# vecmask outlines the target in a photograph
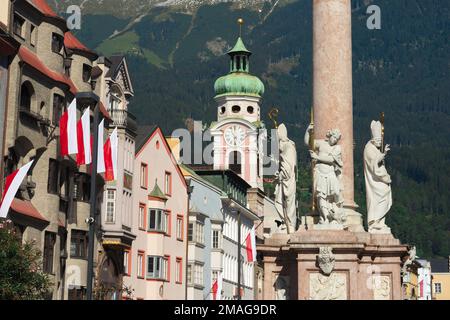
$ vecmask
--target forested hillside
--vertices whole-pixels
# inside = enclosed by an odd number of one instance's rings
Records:
[[[246,22],[243,32],[244,41],[252,52],[251,71],[262,79],[267,87],[262,109],[265,115],[272,106],[280,108],[280,119],[288,125],[290,135],[297,143],[302,171],[299,187],[304,211],[309,202],[309,163],[306,150],[302,144],[302,137],[309,120],[309,112],[312,101],[312,0],[262,2],[258,8],[240,8],[228,3],[208,5],[187,12],[173,7],[154,7],[137,22],[133,15],[83,15],[83,29],[77,34],[87,45],[106,55],[122,53],[127,55],[136,95],[131,108],[142,124],[158,123],[168,135],[176,128],[183,127],[187,117],[210,122],[216,119],[213,86],[215,79],[228,72],[228,59],[224,54],[235,42],[238,32],[236,18],[243,17]],[[387,160],[387,166],[393,177],[394,206],[387,220],[396,236],[404,242],[417,245],[421,257],[450,256],[450,38],[450,13],[448,0],[388,0],[366,1],[353,1],[353,41],[355,156],[357,199],[361,212],[365,212],[364,181],[362,169],[362,151],[370,135],[370,120],[378,118],[381,111],[386,112],[386,141],[392,145],[392,151]],[[382,9],[382,30],[367,30],[366,4],[376,3]]]

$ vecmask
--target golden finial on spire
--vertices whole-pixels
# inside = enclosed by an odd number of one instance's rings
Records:
[[[244,20],[241,18],[240,17],[237,21],[239,25],[239,35],[241,38],[242,34],[242,27],[244,23]]]

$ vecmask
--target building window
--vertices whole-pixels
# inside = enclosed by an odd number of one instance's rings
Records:
[[[84,259],[88,258],[87,257],[87,249],[88,239],[87,232],[79,230],[72,230],[71,235],[71,258]]]
[[[247,111],[249,114],[254,114],[254,107],[252,106],[248,106]]]
[[[194,225],[193,223],[189,223],[188,228],[188,241],[192,242],[193,241]]]
[[[435,294],[441,294],[442,292],[442,288],[441,283],[436,283],[434,284],[435,290]]]
[[[82,78],[83,76],[83,81],[88,83],[89,82],[91,81],[92,67],[86,64],[83,64],[83,71]]]
[[[56,33],[52,33],[52,52],[60,54],[63,47],[64,40],[63,36],[60,35]]]
[[[186,273],[187,277],[187,281],[188,285],[192,285],[193,284],[192,279],[193,281],[192,276],[192,266],[190,263],[187,267]]]
[[[213,230],[212,233],[212,248],[214,249],[218,249],[220,246],[219,242],[220,240],[220,231],[218,230]]]
[[[56,234],[54,233],[49,232],[45,232],[44,246],[43,259],[43,271],[48,274],[53,274],[53,268],[54,252],[54,248],[56,240]]]
[[[49,159],[49,163],[48,182],[47,186],[48,190],[48,193],[51,194],[58,195],[59,193],[59,188],[58,184],[59,178],[59,163],[57,160],[53,159]]]
[[[165,211],[166,217],[166,235],[170,237],[172,233],[172,215],[170,210],[166,210],[168,211]]]
[[[137,277],[142,279],[144,278],[145,262],[144,258],[145,254],[144,252],[139,251],[137,257]]]
[[[115,212],[116,194],[116,190],[112,189],[108,189],[107,191],[106,208],[106,223],[114,223],[115,221]]]
[[[242,164],[240,152],[236,151],[230,153],[229,165],[229,169],[233,171],[237,174],[241,174],[242,172],[241,164]]]
[[[177,240],[179,240],[183,241],[184,231],[184,219],[182,215],[177,215],[177,231],[176,229],[177,235]]]
[[[37,36],[37,30],[36,26],[32,25],[31,24],[30,33],[30,43],[32,47],[36,46]]]
[[[141,163],[140,178],[140,184],[142,188],[147,189],[148,187],[148,165],[143,163]]]
[[[90,176],[86,174],[82,173],[77,173],[75,174],[74,187],[74,191],[75,197],[77,201],[86,202],[90,202]]]
[[[167,217],[168,217],[165,211],[160,209],[149,209],[149,222],[148,231],[153,231],[167,233]]]
[[[178,258],[180,257],[176,258],[176,277],[175,279],[177,284],[181,284],[182,282],[182,271],[183,267],[182,262],[182,258]]]
[[[203,223],[197,222],[196,225],[196,233],[195,231],[196,237],[196,242],[199,244],[204,244],[204,225]]]
[[[31,111],[31,105],[34,94],[34,91],[33,87],[30,82],[27,81],[22,84],[20,94],[20,109],[22,110]]]
[[[16,14],[14,14],[13,29],[14,34],[22,38],[24,38],[24,29],[25,21],[23,18]]]
[[[145,230],[145,221],[146,209],[146,205],[141,203],[139,206],[139,215],[138,219],[139,227],[140,230]]]
[[[194,264],[194,284],[199,286],[203,286],[204,285],[203,272],[203,265],[198,264]]]
[[[86,294],[86,288],[82,287],[83,288],[75,287],[69,287],[68,294],[68,300],[85,300]]]
[[[235,113],[239,113],[241,111],[241,107],[237,105],[233,106],[232,107],[232,112]]]
[[[165,194],[170,196],[172,193],[172,176],[170,172],[166,172],[165,175],[165,187],[164,185],[165,190]]]
[[[168,262],[167,258],[163,257],[153,256],[148,256],[147,259],[147,278],[161,280],[167,280],[167,272]]]
[[[65,107],[65,98],[57,94],[54,94],[53,97],[53,118],[52,120],[54,125],[58,126],[59,124],[60,119],[64,111]]]
[[[131,274],[131,254],[130,250],[124,250],[124,273],[126,276],[130,276]]]

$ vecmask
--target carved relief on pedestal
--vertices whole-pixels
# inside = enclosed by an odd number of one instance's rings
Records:
[[[332,247],[320,247],[319,250],[319,254],[317,257],[317,264],[321,271],[324,275],[329,276],[332,272],[334,268],[335,260],[335,258],[332,251]]]
[[[329,276],[326,276],[319,273],[310,273],[310,300],[347,300],[347,278],[345,274],[339,273],[334,273]]]
[[[373,276],[372,277],[372,283],[374,296],[374,300],[391,300],[391,280],[390,276],[386,275],[375,275]]]

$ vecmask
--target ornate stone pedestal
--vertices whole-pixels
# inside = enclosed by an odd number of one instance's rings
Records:
[[[364,232],[357,233],[341,230],[300,230],[296,233],[291,235],[275,234],[262,245],[258,246],[258,251],[262,253],[264,266],[264,300],[284,299],[299,300],[400,300],[402,297],[400,272],[402,257],[407,255],[407,246],[403,245],[391,235],[371,234]]]

